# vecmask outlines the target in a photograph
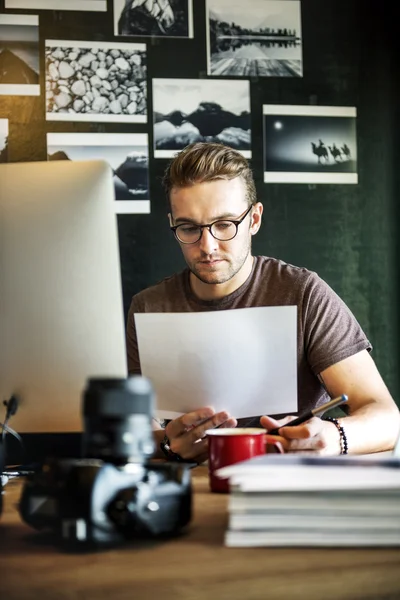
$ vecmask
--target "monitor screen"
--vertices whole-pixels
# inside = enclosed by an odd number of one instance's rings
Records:
[[[20,400],[19,409],[8,425],[21,434],[62,434],[82,431],[81,404],[83,390],[88,377],[125,377],[127,373],[123,309],[116,214],[114,210],[114,191],[110,166],[103,161],[65,162],[54,161],[0,165],[0,400],[7,399],[14,393]],[[4,420],[5,408],[0,406],[0,422]]]

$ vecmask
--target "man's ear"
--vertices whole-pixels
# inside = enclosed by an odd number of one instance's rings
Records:
[[[257,202],[254,206],[252,213],[252,221],[251,225],[250,230],[251,235],[254,235],[259,231],[261,224],[263,210],[263,206],[261,202]]]
[[[171,227],[173,226],[173,222],[171,213],[169,211],[168,216],[168,218],[170,226]]]

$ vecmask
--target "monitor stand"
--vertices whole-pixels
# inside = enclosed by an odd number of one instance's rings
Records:
[[[5,466],[8,467],[16,465],[31,468],[35,468],[39,467],[49,458],[82,458],[82,432],[66,433],[21,433],[20,436],[23,441],[24,448],[22,448],[20,443],[12,434],[7,434],[5,438]]]

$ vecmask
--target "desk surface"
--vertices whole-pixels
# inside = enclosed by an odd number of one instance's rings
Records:
[[[159,598],[163,600],[196,600],[202,598],[217,600],[250,600],[258,598],[272,600],[349,599],[398,600],[400,596],[400,549],[275,549],[261,548],[247,549],[225,548],[223,542],[227,519],[227,496],[209,493],[207,471],[205,466],[192,470],[194,491],[193,519],[188,531],[184,536],[166,541],[150,541],[122,546],[112,550],[87,554],[65,554],[39,534],[22,522],[16,509],[21,489],[21,482],[9,482],[5,488],[3,514],[0,520],[0,588],[3,599],[34,600],[72,600],[76,598],[88,600],[131,600]]]

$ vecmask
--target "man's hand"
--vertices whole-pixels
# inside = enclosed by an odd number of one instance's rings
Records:
[[[192,459],[197,462],[202,462],[208,458],[208,443],[205,437],[206,430],[218,427],[228,428],[237,426],[237,421],[226,412],[215,413],[214,409],[210,407],[205,407],[172,420],[165,428],[165,432],[170,442],[170,446],[171,450],[187,460]]]
[[[310,453],[328,456],[339,455],[341,451],[340,439],[340,435],[334,423],[328,421],[324,421],[317,417],[314,417],[301,425],[290,427],[283,427],[288,423],[297,417],[290,416],[277,420],[267,416],[263,416],[260,420],[261,425],[268,431],[279,427],[279,434],[284,441],[280,440],[286,452],[293,452]]]

